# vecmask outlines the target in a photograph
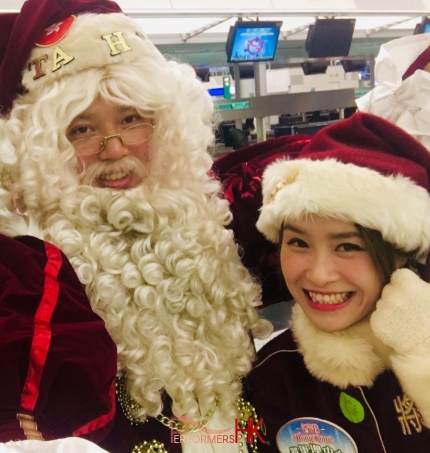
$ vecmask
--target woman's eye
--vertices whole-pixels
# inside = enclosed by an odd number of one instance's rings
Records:
[[[299,247],[300,248],[304,248],[308,246],[306,242],[302,240],[297,238],[293,238],[293,239],[288,240],[287,244],[291,246]]]
[[[351,251],[363,251],[364,249],[360,245],[352,243],[344,243],[337,246],[337,250],[340,251],[350,252]]]

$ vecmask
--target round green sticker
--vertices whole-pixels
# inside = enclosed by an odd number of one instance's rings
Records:
[[[364,419],[364,409],[361,403],[356,399],[341,391],[339,403],[340,403],[340,408],[343,414],[347,419],[353,423],[361,423]]]

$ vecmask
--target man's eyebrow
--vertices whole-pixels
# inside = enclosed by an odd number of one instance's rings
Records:
[[[75,117],[74,120],[79,119],[90,119],[96,114],[92,113],[82,112]],[[133,111],[137,110],[133,107],[129,106],[119,106],[119,110],[121,113],[126,112],[131,110]]]
[[[72,122],[76,120],[88,119],[91,118],[91,114],[88,114],[83,112],[83,113],[78,114],[72,121]]]

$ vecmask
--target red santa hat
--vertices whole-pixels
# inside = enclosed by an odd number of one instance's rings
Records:
[[[81,57],[85,50],[91,49],[86,54],[88,62],[89,56],[94,56],[91,39],[99,29],[90,29],[91,25],[79,30],[82,38],[78,41],[71,39],[65,40],[67,34],[70,38],[78,32],[77,27],[72,16],[87,13],[102,14],[107,16],[111,13],[120,13],[121,9],[115,2],[107,0],[26,0],[18,14],[0,14],[0,28],[2,32],[0,36],[0,112],[5,113],[9,111],[18,91],[33,89],[52,79],[52,75],[59,76],[65,73],[59,69],[68,66],[69,72],[77,69],[78,64],[68,64],[74,61],[81,62]],[[109,27],[96,38],[121,30],[115,27],[113,31]],[[24,87],[20,86],[23,72],[27,75]],[[120,39],[114,35],[112,39]],[[39,52],[31,52],[36,48]],[[34,85],[38,79],[40,84]],[[82,61],[78,66],[82,68]]]
[[[379,117],[365,113],[357,113],[350,118],[324,128],[293,158],[280,160],[268,166],[263,175],[263,204],[257,224],[258,229],[272,242],[278,242],[282,224],[310,214],[337,218],[380,231],[384,239],[405,251],[418,251],[422,258],[427,254],[430,243],[430,154],[420,143],[395,125]]]

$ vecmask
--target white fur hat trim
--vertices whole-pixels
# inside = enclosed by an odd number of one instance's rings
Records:
[[[343,163],[333,159],[320,160],[298,159],[277,161],[268,166],[263,175],[263,203],[257,227],[271,242],[278,243],[281,226],[286,222],[297,220],[311,214],[326,217],[332,217],[380,231],[385,240],[406,251],[418,250],[423,255],[427,252],[430,242],[430,198],[427,191],[402,175],[385,176],[374,170],[349,163]]]
[[[54,44],[47,46],[35,46],[29,58],[27,67],[24,71],[22,82],[25,88],[31,92],[42,88],[67,75],[72,75],[80,71],[92,68],[105,68],[111,65],[123,65],[125,71],[136,61],[141,61],[142,56],[155,59],[163,59],[162,55],[148,39],[135,21],[121,13],[95,14],[90,13],[77,16],[70,29],[64,37]]]

